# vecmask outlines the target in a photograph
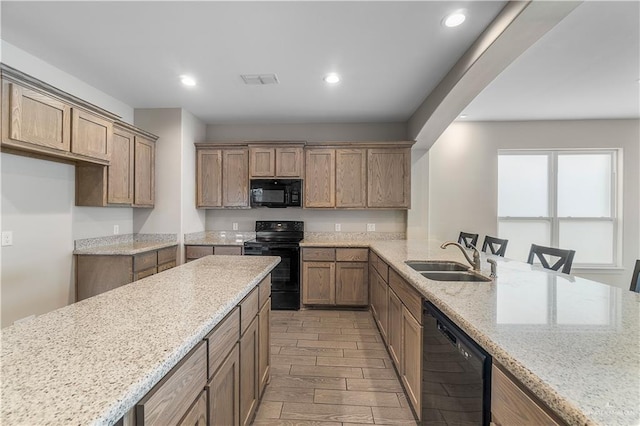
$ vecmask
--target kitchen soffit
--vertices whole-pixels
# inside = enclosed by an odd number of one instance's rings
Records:
[[[2,39],[73,75],[135,108],[183,107],[208,123],[228,122],[405,122],[505,4],[504,1],[475,2],[439,1],[375,2],[80,2],[1,2]],[[279,85],[245,85],[239,75],[277,73]],[[467,21],[458,28],[445,28],[441,23],[444,16],[460,7],[468,10]],[[177,77],[189,73],[199,82],[197,88],[185,91]],[[322,79],[329,72],[340,72],[341,85],[329,88]]]

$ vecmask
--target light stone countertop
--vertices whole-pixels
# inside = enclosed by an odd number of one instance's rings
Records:
[[[406,234],[402,233],[380,232],[305,232],[304,238],[300,243],[300,247],[369,247],[374,241],[395,240],[404,240]]]
[[[640,294],[573,276],[552,272],[521,262],[490,256],[498,262],[498,278],[491,282],[443,282],[426,279],[403,262],[410,260],[454,260],[468,265],[458,248],[440,249],[438,242],[414,241],[372,241],[370,247],[397,272],[448,316],[536,395],[569,424],[640,425]],[[486,254],[482,253],[482,273],[488,277],[490,271]]]
[[[131,408],[186,354],[280,262],[278,257],[207,256],[203,258],[40,316],[31,321],[2,329],[0,342],[1,384],[1,425],[25,425],[112,424]]]
[[[167,242],[139,241],[133,241],[131,242],[126,242],[117,244],[93,247],[82,249],[73,250],[73,255],[132,255],[160,249],[178,245],[177,241]]]
[[[185,234],[185,238],[184,245],[212,245],[235,246],[243,246],[245,241],[252,240],[256,238],[255,232],[229,231],[206,231],[190,234]]]

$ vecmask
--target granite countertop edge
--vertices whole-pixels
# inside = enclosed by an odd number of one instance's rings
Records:
[[[137,242],[117,244],[94,247],[74,250],[72,254],[75,255],[133,255],[179,245],[177,241],[168,241],[166,242]]]

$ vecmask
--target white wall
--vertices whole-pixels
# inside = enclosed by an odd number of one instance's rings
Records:
[[[182,229],[181,234],[205,231],[205,211],[196,208],[195,204],[196,196],[196,157],[194,143],[206,141],[206,125],[186,110],[182,110],[182,117],[182,195]]]
[[[340,223],[343,232],[366,232],[366,223],[376,223],[376,232],[406,232],[406,211],[342,210],[315,210],[290,208],[285,209],[217,210],[206,210],[206,230],[232,230],[232,222],[238,222],[240,231],[254,231],[255,220],[305,220],[305,230],[312,232],[334,232],[335,223]],[[397,141],[406,140],[406,125],[402,123],[341,123],[333,124],[311,123],[309,124],[219,124],[207,126],[207,141],[266,140],[336,141]]]
[[[576,275],[628,289],[634,262],[640,255],[639,235],[640,229],[639,203],[640,185],[640,120],[586,120],[579,121],[499,122],[454,122],[437,141],[429,152],[429,205],[428,210],[429,236],[441,240],[455,240],[460,230],[474,231],[482,234],[497,235],[497,150],[502,149],[569,149],[592,148],[623,148],[623,210],[623,271],[588,273],[578,270]]]
[[[73,239],[112,235],[114,225],[119,225],[120,233],[131,233],[133,229],[132,208],[106,208],[74,207],[75,174],[74,166],[2,153],[0,157],[0,174],[2,185],[1,230],[11,230],[14,235],[14,245],[2,248],[1,298],[0,307],[2,311],[1,327],[9,325],[15,320],[34,314],[41,314],[63,306],[73,301],[75,284],[72,263]],[[132,108],[82,81],[1,40],[1,61],[6,64],[100,107],[122,116],[124,121],[132,122],[133,114]]]

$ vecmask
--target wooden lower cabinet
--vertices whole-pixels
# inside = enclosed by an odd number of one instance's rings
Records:
[[[192,404],[199,396],[206,385],[207,371],[207,345],[202,341],[174,367],[136,406],[136,424],[141,425],[164,425],[177,424],[188,412]]]
[[[270,322],[271,298],[268,298],[262,307],[258,315],[258,326],[259,348],[258,360],[259,382],[259,396],[261,397],[268,382],[269,382],[270,372]]]
[[[497,426],[520,425],[526,426],[559,425],[565,424],[561,420],[542,404],[537,402],[535,396],[531,395],[529,391],[526,391],[522,385],[514,379],[512,379],[500,368],[494,364],[492,368],[491,397],[491,406],[492,422]]]
[[[336,287],[335,294],[335,299],[336,305],[366,305],[368,302],[368,270],[367,263],[353,262],[336,262],[336,274],[335,283]]]
[[[76,302],[119,287],[171,268],[176,266],[177,260],[177,245],[134,255],[75,255],[76,281]]]
[[[258,321],[256,317],[254,319],[240,339],[240,424],[244,426],[250,424],[256,409],[259,397],[258,382],[259,375],[258,366],[259,352]]]
[[[387,330],[388,328],[388,293],[389,289],[388,285],[374,269],[370,269],[370,282],[371,304],[373,314],[383,339],[386,343],[388,340]]]
[[[316,305],[331,305],[335,304],[335,262],[303,262],[302,272],[303,280],[303,304]]]
[[[421,414],[421,408],[422,360],[423,336],[422,327],[405,306],[403,306],[402,317],[402,349],[401,364],[400,375],[409,401],[419,418]]]
[[[231,352],[213,375],[207,386],[209,394],[209,424],[212,426],[239,426],[240,420],[240,343],[236,343]]]
[[[398,297],[392,289],[389,289],[388,308],[388,349],[393,362],[397,366],[401,366],[402,354],[403,356],[402,349],[403,344],[402,337],[403,311],[402,301]]]
[[[180,422],[178,426],[207,426],[207,406],[208,408],[207,399],[207,391],[205,390],[201,392],[201,393],[190,409]]]

